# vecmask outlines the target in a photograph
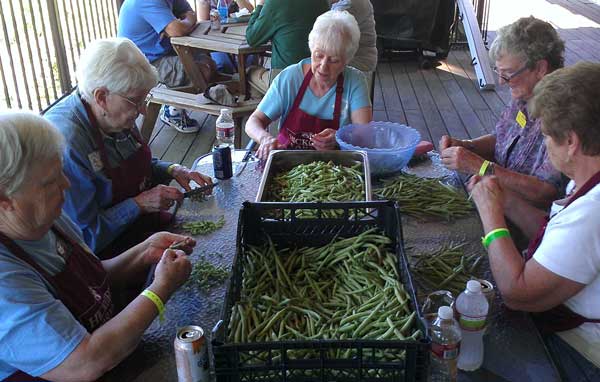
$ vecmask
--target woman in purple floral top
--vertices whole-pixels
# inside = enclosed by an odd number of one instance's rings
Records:
[[[558,196],[564,185],[562,176],[553,166],[549,160],[540,126],[540,121],[529,117],[527,102],[532,96],[535,85],[547,74],[564,66],[564,43],[550,24],[532,17],[522,18],[511,24],[500,29],[491,47],[490,56],[495,63],[495,70],[499,77],[499,82],[510,86],[512,100],[497,122],[494,133],[471,140],[462,140],[445,136],[441,137],[440,146],[442,161],[448,168],[471,174],[479,174],[486,159],[490,161],[485,174],[495,174],[504,188],[515,192],[530,202],[540,205],[548,205]]]

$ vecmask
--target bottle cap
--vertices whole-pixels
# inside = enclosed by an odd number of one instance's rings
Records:
[[[438,310],[438,317],[442,319],[443,320],[447,320],[453,318],[453,309],[448,306],[441,306]]]
[[[479,281],[475,280],[469,280],[467,283],[466,288],[469,292],[473,293],[477,293],[481,292],[481,284]]]

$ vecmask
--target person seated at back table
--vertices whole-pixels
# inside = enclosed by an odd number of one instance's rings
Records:
[[[33,113],[11,112],[0,115],[0,381],[22,382],[45,381],[95,381],[126,358],[137,346],[144,332],[159,313],[159,308],[187,279],[191,271],[191,264],[185,253],[190,253],[196,242],[191,238],[165,232],[155,234],[142,243],[109,260],[100,261],[86,245],[77,227],[61,210],[69,181],[62,170],[63,136],[48,121]],[[152,264],[156,264],[153,280],[144,293],[139,294],[120,311],[113,303],[121,291],[132,287],[141,289]],[[185,251],[167,249],[171,244],[183,241]]]
[[[102,257],[108,257],[142,241],[151,233],[164,229],[172,216],[167,211],[176,202],[182,200],[183,195],[177,188],[163,185],[174,179],[188,191],[192,180],[201,185],[212,183],[209,177],[193,172],[182,166],[152,158],[149,146],[143,142],[135,124],[138,115],[145,112],[145,100],[150,89],[156,85],[157,77],[156,70],[130,40],[119,38],[92,41],[81,56],[77,77],[79,85],[78,90],[51,107],[44,115],[66,136],[67,147],[64,160],[64,170],[72,185],[66,192],[65,211],[79,227],[88,246]]]
[[[376,45],[377,35],[375,27],[374,12],[373,7],[370,0],[329,0],[332,10],[346,10],[356,18],[361,34],[357,52],[352,60],[347,64],[360,70],[364,73],[367,80],[369,89],[372,89],[372,83],[378,60],[378,53]]]
[[[196,16],[187,0],[124,0],[120,10],[117,31],[118,37],[124,37],[133,41],[141,50],[153,66],[157,68],[160,82],[169,87],[176,87],[189,85],[190,81],[179,58],[176,54],[168,38],[185,36],[192,32],[196,25]],[[160,120],[182,133],[196,133],[200,127],[196,121],[188,117],[186,111],[165,105],[161,108]],[[194,58],[207,82],[216,72],[216,66],[214,62],[206,53],[195,53]]]
[[[255,47],[271,41],[272,53],[270,65],[270,70],[258,66],[248,67],[248,81],[253,91],[264,95],[274,78],[285,68],[309,56],[310,52],[307,41],[309,33],[317,17],[329,10],[328,0],[256,0],[256,8],[252,14],[246,30],[246,38],[249,45]]]
[[[328,11],[317,18],[308,38],[311,56],[285,69],[277,76],[254,113],[250,117],[246,125],[245,130],[249,137],[259,144],[256,155],[264,160],[272,149],[306,149],[329,150],[338,148],[335,135],[339,127],[351,123],[365,124],[372,120],[372,109],[367,86],[363,73],[347,65],[357,50],[360,34],[356,20],[348,12]],[[279,118],[279,133],[276,139],[267,130],[268,124]]]
[[[219,52],[210,52],[211,59],[215,60],[217,71],[221,73],[232,74],[237,72],[237,65],[235,61],[238,57],[233,58],[229,53]],[[228,9],[228,14],[234,13],[244,8],[251,12],[255,9],[250,0],[222,0]],[[248,55],[245,61],[247,67],[256,63],[256,55]],[[210,10],[217,9],[219,0],[210,0]]]
[[[513,191],[503,186],[497,177],[475,177],[470,181],[471,194],[479,212],[486,235],[491,270],[504,302],[511,309],[531,312],[564,381],[584,382],[600,380],[600,274],[600,126],[600,64],[581,62],[546,75],[536,86],[530,104],[530,111],[540,122],[549,157],[555,167],[570,179],[566,198],[555,201],[549,211],[537,209]],[[525,260],[517,249],[507,230],[505,216],[512,220],[531,239]]]
[[[495,174],[504,187],[520,194],[525,198],[541,206],[546,206],[560,194],[564,185],[563,176],[551,165],[544,142],[539,120],[530,117],[526,102],[532,97],[534,87],[543,77],[564,65],[564,43],[550,24],[532,17],[522,18],[507,26],[500,28],[496,38],[491,45],[490,56],[495,63],[495,68],[501,84],[506,84],[510,87],[512,100],[500,117],[493,134],[485,135],[473,140],[464,140],[443,136],[439,144],[442,162],[446,167],[468,174]],[[484,163],[490,162],[486,169]]]

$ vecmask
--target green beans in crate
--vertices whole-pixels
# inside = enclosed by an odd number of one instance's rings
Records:
[[[429,359],[429,340],[416,302],[415,293],[403,248],[399,212],[394,202],[362,202],[358,203],[330,203],[317,206],[306,203],[245,204],[241,212],[238,230],[238,248],[223,312],[223,325],[212,335],[217,381],[359,381],[425,381]],[[297,212],[307,209],[340,209],[344,212],[340,218],[294,219]],[[358,210],[369,213],[361,218],[356,218]],[[273,219],[284,214],[293,218]],[[327,216],[322,210],[314,215]]]

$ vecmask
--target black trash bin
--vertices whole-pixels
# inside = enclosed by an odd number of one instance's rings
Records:
[[[456,0],[371,0],[374,10],[379,47],[383,50],[411,51],[428,57],[441,59],[447,57],[450,47],[450,35],[453,22],[455,18]]]

